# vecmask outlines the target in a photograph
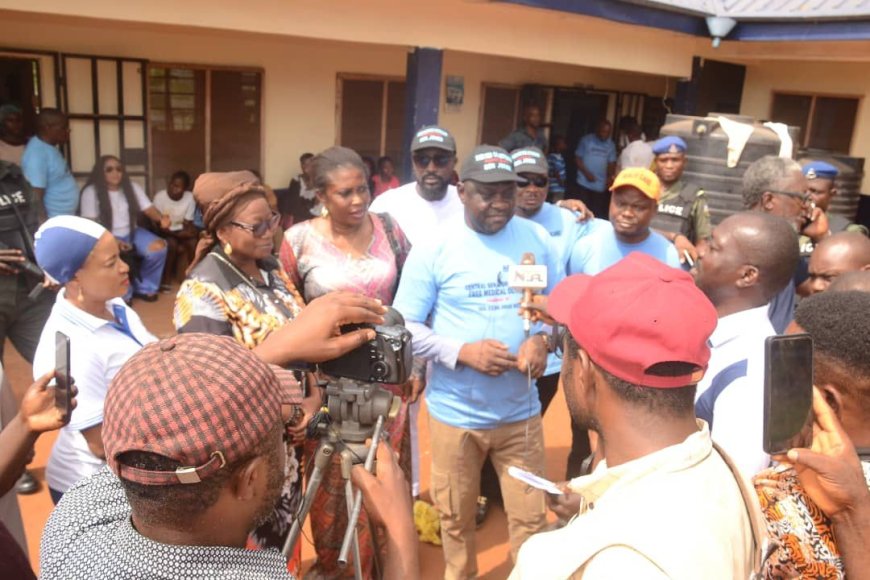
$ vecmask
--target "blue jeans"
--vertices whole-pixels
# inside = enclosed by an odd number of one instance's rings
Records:
[[[145,229],[137,227],[131,236],[117,238],[134,246],[135,253],[142,258],[138,279],[131,279],[131,283],[124,298],[129,299],[133,293],[140,294],[153,294],[159,291],[163,271],[167,256],[167,248],[162,239]],[[156,241],[163,242],[163,247],[155,251],[149,251],[149,246]]]

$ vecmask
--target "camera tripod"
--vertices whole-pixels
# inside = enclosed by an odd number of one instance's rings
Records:
[[[349,551],[353,549],[355,577],[360,580],[362,576],[357,524],[362,508],[362,492],[354,489],[351,480],[351,470],[354,465],[363,464],[367,471],[373,472],[377,447],[382,437],[384,424],[387,417],[395,417],[401,400],[382,388],[372,384],[362,384],[346,379],[340,379],[334,383],[329,383],[326,388],[328,416],[331,420],[322,420],[314,427],[320,434],[320,441],[313,458],[314,464],[310,479],[297,516],[292,525],[283,549],[284,556],[289,558],[293,551],[322,480],[336,453],[339,454],[342,477],[344,481],[348,518],[348,522],[337,563],[342,567],[347,566]],[[365,445],[370,435],[372,445]]]

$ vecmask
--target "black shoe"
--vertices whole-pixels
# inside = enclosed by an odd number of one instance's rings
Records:
[[[159,298],[159,293],[145,294],[141,294],[137,293],[133,296],[146,302],[156,302]]]
[[[40,490],[40,484],[29,471],[25,471],[16,484],[16,492],[21,495],[28,495],[36,493]]]
[[[477,500],[477,509],[475,517],[476,528],[480,528],[483,524],[488,514],[489,508],[489,503],[488,498],[483,496],[479,496]]]

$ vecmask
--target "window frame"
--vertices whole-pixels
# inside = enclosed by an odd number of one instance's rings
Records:
[[[336,74],[336,93],[335,126],[334,144],[342,146],[342,121],[344,81],[380,81],[382,85],[380,138],[379,143],[379,156],[386,156],[386,147],[389,101],[389,83],[404,83],[407,91],[407,79],[401,76],[393,75],[375,75],[355,73],[340,73]]]
[[[865,95],[821,92],[782,90],[772,90],[770,95],[768,119],[775,120],[774,106],[777,95],[800,97],[808,97],[811,99],[806,124],[803,128],[803,137],[798,145],[801,148],[806,149],[810,148],[809,140],[812,134],[813,124],[816,107],[816,103],[819,98],[824,98],[847,99],[857,101],[855,116],[853,120],[853,129],[851,133],[848,145],[848,150],[843,154],[851,155],[854,148],[856,132],[854,127],[861,115],[863,106],[864,96]]]

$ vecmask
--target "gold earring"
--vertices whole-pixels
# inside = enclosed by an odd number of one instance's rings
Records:
[[[326,206],[322,206],[320,214],[322,218],[326,218],[329,216],[329,212]]]
[[[231,255],[233,250],[231,244],[228,242],[226,242],[223,247],[223,250],[226,255],[229,256]]]

